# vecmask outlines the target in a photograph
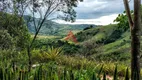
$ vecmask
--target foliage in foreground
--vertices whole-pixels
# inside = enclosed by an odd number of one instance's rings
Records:
[[[61,67],[57,67],[57,66],[54,62],[50,62],[52,63],[48,64],[37,66],[34,68],[33,68],[31,72],[28,72],[25,68],[21,66],[21,68],[20,68],[15,71],[12,70],[12,68],[4,68],[0,67],[0,80],[113,80],[111,79],[116,80],[129,80],[129,72],[127,67],[126,72],[125,76],[126,75],[125,77],[118,77],[117,71],[117,67],[115,67],[114,74],[115,72],[114,77],[111,77],[104,72],[102,71],[103,67],[103,64],[102,66],[97,73],[95,69],[88,69],[84,70],[82,69],[78,70],[74,70],[70,68]]]
[[[1,80],[37,80],[95,80],[97,77],[98,79],[103,77],[102,75],[109,77],[108,75],[110,75],[112,76],[114,72],[114,70],[116,75],[124,77],[125,75],[125,71],[126,67],[125,67],[118,65],[117,71],[115,68],[115,64],[111,63],[112,62],[103,64],[97,63],[95,61],[89,60],[85,58],[73,57],[61,55],[54,56],[55,53],[49,53],[50,51],[52,52],[57,51],[57,53],[60,54],[61,48],[55,48],[49,47],[51,48],[47,49],[48,54],[49,54],[55,57],[49,58],[51,57],[47,55],[43,55],[42,58],[44,57],[44,60],[48,60],[46,61],[42,61],[45,63],[40,62],[38,64],[36,59],[34,64],[33,62],[33,68],[30,73],[29,71],[28,73],[28,69],[26,65],[27,64],[21,63],[20,64],[19,61],[23,61],[20,57],[16,57],[19,58],[18,61],[13,60],[13,57],[7,59],[7,57],[2,57],[2,54],[0,59],[0,61],[4,60],[4,61],[0,63],[1,64],[0,67]],[[3,54],[10,53],[11,51],[10,52],[6,51],[3,51]],[[11,63],[13,63],[14,61],[15,65]],[[19,55],[22,55],[20,52]],[[39,51],[38,54],[40,54]],[[41,64],[41,66],[38,65]],[[130,71],[126,72],[129,73],[129,72]],[[130,76],[128,75],[127,75],[128,77]],[[13,53],[15,53],[14,51]],[[14,59],[16,59],[15,57]],[[25,60],[24,62],[26,62]],[[17,64],[19,63],[19,65]],[[105,77],[104,79],[106,79]]]

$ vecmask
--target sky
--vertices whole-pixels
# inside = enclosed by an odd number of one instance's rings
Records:
[[[123,13],[124,9],[125,11],[124,7],[123,0],[84,0],[84,1],[79,3],[77,8],[75,8],[75,9],[77,13],[77,15],[76,22],[72,23],[67,22],[60,20],[56,20],[56,22],[64,24],[91,24],[102,25],[106,25],[114,22],[112,21],[119,15],[117,14]],[[133,0],[131,0],[129,3],[131,9],[133,9]]]

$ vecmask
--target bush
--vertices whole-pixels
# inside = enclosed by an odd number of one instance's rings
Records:
[[[15,46],[14,43],[15,43],[13,39],[7,31],[8,30],[0,30],[0,49],[10,49],[14,47]]]
[[[83,29],[83,30],[87,30],[93,28],[93,26],[91,24],[90,26]]]
[[[12,41],[10,40],[10,36],[11,37],[15,43],[14,42],[15,47],[19,49],[19,50],[23,50],[23,49],[27,48],[27,47],[29,44],[30,39],[30,35],[28,31],[27,26],[25,24],[23,19],[21,19],[17,14],[17,16],[15,15],[2,12],[0,12],[0,22],[1,24],[0,29],[2,30],[6,30],[6,32],[3,31],[6,36],[4,36],[8,38],[6,39],[5,37],[5,40],[8,40],[6,41],[3,41],[3,43]],[[0,31],[1,34],[3,32],[1,31]]]
[[[4,67],[11,67],[16,68],[21,66],[21,64],[27,66],[27,60],[28,60],[27,56],[26,51],[17,51],[14,49],[8,49],[6,50],[0,50],[0,65]]]
[[[80,32],[75,35],[77,39],[78,42],[82,42],[88,40],[98,33],[99,31],[99,29],[91,28],[93,29],[88,29]]]
[[[70,43],[66,41],[59,40],[55,41],[47,39],[42,40],[41,38],[40,40],[36,40],[35,44],[34,42],[35,48],[40,48],[41,50],[44,45],[47,49],[49,45],[50,46],[53,46],[54,48],[63,47],[63,50],[64,54],[68,55],[72,55],[76,53],[80,47],[79,45],[76,45],[72,43]]]
[[[115,41],[121,37],[121,34],[125,33],[123,31],[118,29],[119,30],[114,30],[110,36],[108,36],[108,37],[105,41],[104,39],[104,44],[107,44]]]

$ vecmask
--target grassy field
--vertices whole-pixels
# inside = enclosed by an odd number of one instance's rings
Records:
[[[57,39],[61,38],[61,36],[57,36],[47,35],[39,35],[38,34],[37,39]],[[32,39],[34,36],[35,35],[31,35]]]

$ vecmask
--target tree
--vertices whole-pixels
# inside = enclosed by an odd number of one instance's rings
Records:
[[[129,29],[129,23],[128,18],[126,14],[126,11],[122,12],[124,13],[118,15],[118,17],[113,21],[116,22],[117,22],[119,27],[118,28],[124,31],[127,31],[125,30]],[[131,9],[131,14],[133,17],[133,11]]]
[[[41,1],[37,0],[31,0],[30,3],[29,9],[31,13],[31,17],[32,17],[31,19],[33,23],[35,29],[35,33],[33,38],[27,49],[28,54],[29,58],[29,72],[31,69],[32,64],[31,57],[31,52],[33,44],[34,43],[39,32],[45,21],[49,21],[50,23],[50,20],[55,19],[56,17],[52,17],[56,15],[57,17],[58,18],[60,18],[66,21],[71,21],[71,22],[75,21],[76,15],[76,13],[74,9],[73,8],[73,7],[77,7],[77,5],[78,1],[82,1],[83,0],[39,0]],[[35,18],[38,14],[39,20],[37,21],[35,21]]]
[[[15,42],[15,45],[18,50],[25,49],[29,43],[30,37],[30,35],[23,19],[24,12],[26,11],[27,6],[29,6],[29,4],[30,0],[0,0],[0,28],[2,28],[8,31],[8,32]]]
[[[32,18],[28,21],[32,21],[33,24],[35,29],[35,33],[33,38],[29,44],[27,48],[27,50],[29,58],[29,71],[30,71],[32,63],[31,58],[31,53],[30,53],[32,49],[33,44],[40,30],[43,25],[43,24],[46,20],[47,22],[53,19],[55,19],[54,15],[55,16],[58,18],[60,18],[66,21],[71,21],[71,22],[75,21],[76,15],[76,13],[73,7],[77,7],[77,3],[83,0],[1,0],[0,3],[3,5],[0,5],[0,11],[8,13],[11,13],[15,15],[20,17],[20,20],[18,22],[20,25],[22,22],[22,18],[25,12],[26,11],[30,13],[31,17]],[[35,17],[38,17],[39,18],[38,21],[35,21]]]
[[[6,51],[8,50],[3,50],[7,53],[12,56],[13,58],[18,59],[18,57],[14,57],[14,55],[18,55],[18,52],[23,50],[23,49],[27,48],[27,47],[29,44],[30,39],[30,35],[23,19],[24,12],[25,12],[30,0],[0,0],[0,29],[4,30],[2,32],[2,33],[7,35],[3,38],[0,39],[4,40],[6,40],[2,42],[8,41],[10,42],[7,44],[6,45],[9,45],[7,46],[3,46],[5,47],[2,49],[11,49],[9,50],[8,51],[8,52]],[[12,48],[8,48],[9,46],[10,45],[8,44],[12,42],[13,43],[14,41],[14,48],[12,45],[12,47],[10,46]],[[11,61],[13,62],[9,62],[14,66],[16,62],[15,60],[14,60]],[[3,32],[6,31],[7,31],[7,34]],[[0,43],[4,45],[5,43]],[[14,68],[13,69],[14,71]]]
[[[11,38],[12,36],[12,39],[15,45],[15,48],[19,49],[17,50],[21,50],[25,49],[28,44],[30,39],[30,35],[28,31],[27,26],[25,24],[23,19],[20,21],[20,17],[16,16],[13,14],[9,14],[4,12],[0,12],[0,20],[1,24],[0,29],[5,31],[2,32],[8,31],[7,32],[10,36]],[[21,23],[19,25],[19,20]],[[4,36],[7,37],[8,39],[8,36]],[[6,38],[5,39],[6,41]],[[4,46],[4,43],[3,44]]]
[[[83,29],[83,30],[87,30],[93,28],[93,25],[90,25],[90,26]]]
[[[124,2],[124,4],[127,16],[128,16],[129,23],[131,34],[131,80],[140,80],[140,61],[139,63],[140,57],[140,33],[141,21],[141,17],[140,10],[141,0],[134,0],[134,18],[133,20],[130,12],[129,4],[128,0],[123,0]]]

